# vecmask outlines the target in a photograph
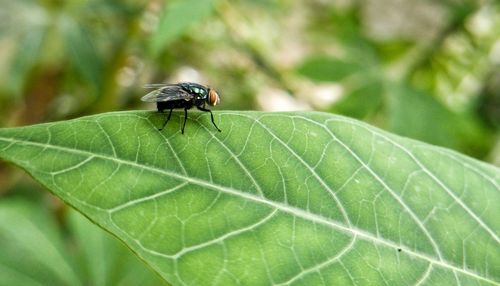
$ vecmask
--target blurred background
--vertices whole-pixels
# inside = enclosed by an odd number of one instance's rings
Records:
[[[222,96],[221,105],[215,109],[276,111],[313,110],[335,113],[359,119],[394,133],[453,149],[487,162],[500,166],[500,2],[496,0],[345,0],[336,1],[320,0],[296,1],[234,0],[121,1],[115,0],[0,0],[0,127],[12,127],[73,118],[102,112],[155,108],[140,101],[140,97],[145,94],[144,84],[185,81],[192,81],[214,86]],[[43,192],[32,192],[40,187],[19,170],[0,162],[0,196],[36,193],[57,212],[61,206]]]
[[[188,0],[183,1],[43,0],[1,0],[0,18],[0,127],[11,127],[72,118],[101,112],[135,109],[155,109],[139,100],[147,91],[142,86],[147,83],[193,81],[217,87],[222,96],[222,109],[278,111],[289,110],[316,110],[336,113],[363,120],[392,132],[456,150],[482,160],[498,163],[498,130],[500,123],[500,1],[464,0],[347,0],[337,1],[315,0],[310,1]]]

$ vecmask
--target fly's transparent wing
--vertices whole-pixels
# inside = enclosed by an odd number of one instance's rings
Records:
[[[160,88],[170,86],[174,86],[177,84],[173,84],[157,83],[154,83],[150,84],[146,84],[142,87],[147,88]]]
[[[194,96],[188,92],[181,87],[177,85],[165,84],[151,84],[144,87],[151,88],[158,88],[150,92],[141,98],[142,101],[151,102],[161,102],[177,100],[182,99],[189,100],[193,98]]]

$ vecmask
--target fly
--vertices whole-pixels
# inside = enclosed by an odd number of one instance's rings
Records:
[[[149,84],[144,87],[149,88],[156,88],[141,98],[142,101],[151,102],[156,102],[158,111],[162,113],[166,110],[170,110],[167,118],[163,125],[159,130],[162,131],[170,119],[173,109],[184,108],[184,121],[181,131],[183,135],[187,119],[187,110],[192,108],[194,105],[199,110],[210,113],[211,117],[211,121],[217,130],[221,132],[215,123],[213,114],[210,109],[206,108],[206,104],[213,106],[217,105],[220,101],[220,96],[214,89],[196,83],[186,82],[173,84]]]

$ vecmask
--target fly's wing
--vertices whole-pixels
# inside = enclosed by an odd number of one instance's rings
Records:
[[[178,84],[173,84],[157,83],[154,83],[150,84],[146,84],[142,87],[147,88],[160,88],[170,86],[175,86]]]
[[[163,102],[177,100],[182,99],[189,100],[193,98],[194,96],[188,92],[178,85],[170,84],[153,84],[151,85],[147,85],[144,87],[151,88],[158,88],[155,90],[150,92],[141,98],[142,101],[151,102]]]

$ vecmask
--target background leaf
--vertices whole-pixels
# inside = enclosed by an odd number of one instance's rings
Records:
[[[67,52],[71,54],[72,63],[77,71],[81,74],[81,78],[85,80],[89,86],[93,87],[96,92],[103,86],[104,66],[103,62],[99,57],[98,52],[90,36],[92,34],[86,29],[70,18],[63,18],[61,27],[64,38],[64,42],[66,46]]]
[[[29,74],[36,64],[41,52],[42,43],[46,34],[46,27],[38,27],[32,31],[28,32],[26,36],[22,37],[19,41],[23,48],[16,51],[16,55],[13,57],[12,68],[9,75],[10,79],[10,85],[15,94],[20,94],[24,81],[29,75]]]
[[[161,50],[164,47],[181,35],[192,25],[206,18],[212,11],[213,0],[188,0],[186,1],[177,1],[168,6],[163,16],[161,17],[159,26],[152,38],[152,50],[154,55],[157,55]]]
[[[34,206],[30,203],[13,200],[2,200],[0,204],[0,247],[2,255],[0,255],[0,285],[83,285],[79,279],[69,255],[65,250],[63,242],[54,220],[49,219],[48,211]]]
[[[373,80],[374,81],[368,81],[356,88],[349,90],[346,95],[332,106],[331,110],[336,113],[359,119],[362,119],[373,114],[378,109],[379,109],[383,102],[382,98],[383,92],[383,85],[381,82]]]
[[[297,72],[302,75],[314,80],[319,81],[338,81],[356,73],[364,71],[367,67],[361,63],[359,63],[353,60],[348,61],[329,57],[325,56],[318,56],[309,58],[305,61],[297,68]]]
[[[465,114],[452,112],[430,95],[424,92],[416,90],[408,86],[402,85],[388,85],[387,97],[388,107],[388,129],[401,135],[419,139],[434,144],[450,148],[463,150],[468,153],[477,154],[486,149],[485,146],[490,145],[493,140],[493,134],[489,132],[476,120]],[[412,125],[412,129],[407,127]]]
[[[404,285],[420,283],[432,285],[492,285],[500,282],[499,200],[500,171],[496,168],[444,149],[392,135],[358,121],[323,113],[289,113],[221,112],[215,117],[223,133],[215,132],[207,114],[191,112],[185,135],[180,135],[181,113],[176,113],[164,132],[156,131],[165,118],[154,112],[117,112],[23,128],[0,129],[0,156],[22,167],[55,194],[119,238],[172,284],[253,284],[358,285],[377,284]]]
[[[123,244],[89,221],[80,214],[71,210],[63,231],[52,214],[37,203],[17,198],[5,198],[0,203],[0,260],[0,285],[139,285],[164,285],[159,277],[138,260]]]

